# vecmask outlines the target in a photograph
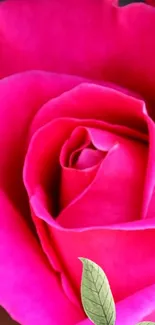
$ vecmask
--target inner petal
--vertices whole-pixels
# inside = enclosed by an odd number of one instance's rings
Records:
[[[62,210],[57,219],[61,226],[69,228],[74,228],[96,226],[100,226],[132,221],[140,218],[141,214],[143,194],[146,171],[146,167],[148,156],[148,147],[144,143],[125,138],[123,138],[111,133],[97,129],[89,128],[88,131],[93,144],[99,151],[107,149],[108,154],[106,156],[99,165],[96,175],[90,184],[83,192],[64,209]],[[69,196],[74,187],[74,182],[65,194]],[[79,181],[77,177],[77,184]]]
[[[82,150],[77,158],[77,159],[74,165],[73,166],[74,168],[81,169],[93,167],[95,165],[99,164],[104,157],[105,157],[106,153],[105,153],[101,151],[89,148],[86,148]]]
[[[60,180],[59,213],[57,218],[60,219],[59,215],[62,213],[65,208],[75,200],[79,199],[79,198],[89,187],[95,178],[99,167],[101,163],[109,151],[117,142],[121,141],[120,137],[110,132],[104,131],[100,129],[86,127],[82,126],[76,127],[70,136],[64,144],[61,151],[60,156],[61,173]]]
[[[82,193],[91,183],[96,175],[97,169],[98,171],[99,164],[102,160],[106,154],[106,152],[98,150],[95,148],[91,140],[91,137],[87,128],[83,127],[77,127],[72,133],[68,140],[65,143],[62,148],[60,156],[61,173],[60,188],[60,211],[65,208],[68,204]]]
[[[83,148],[85,148],[90,145],[91,142],[90,139],[89,135],[85,128],[81,127],[77,127],[71,134],[71,135],[64,144],[61,151],[60,156],[60,162],[61,166],[72,167],[72,165],[74,165],[75,160],[79,153]]]

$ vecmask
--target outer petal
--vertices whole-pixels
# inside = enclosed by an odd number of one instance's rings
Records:
[[[25,206],[23,203],[25,199],[25,195],[23,191],[22,176],[22,168],[27,142],[27,137],[29,128],[34,117],[43,104],[52,98],[59,95],[65,91],[73,87],[79,83],[81,79],[73,77],[57,75],[41,72],[30,72],[22,74],[16,75],[12,77],[4,79],[0,81],[0,186],[3,186],[13,201],[16,202],[24,214],[25,210]]]
[[[41,69],[51,71],[56,71],[79,75],[87,76],[97,79],[102,79],[116,83],[134,90],[142,94],[150,100],[154,101],[155,79],[155,46],[154,39],[155,19],[155,12],[153,7],[143,4],[135,4],[121,8],[115,7],[110,1],[100,0],[82,0],[78,1],[66,0],[40,0],[36,1],[26,0],[21,1],[15,0],[8,0],[0,5],[0,60],[1,64],[0,75],[3,76],[19,71],[31,69]]]
[[[146,111],[144,103],[142,101],[111,88],[95,84],[83,83],[76,87],[70,91],[66,91],[65,93],[51,101],[48,101],[36,115],[32,125],[31,132],[33,133],[40,127],[44,125],[52,120],[57,118],[68,117],[72,117],[82,119],[94,119],[103,121],[108,122],[114,126],[114,127],[119,125],[128,127],[137,131],[145,133],[147,132],[146,122],[144,119],[144,112]],[[94,109],[95,106],[98,109]]]
[[[45,324],[62,324],[62,319],[56,309],[60,298],[64,304],[64,317],[66,317],[66,323],[71,322],[80,317],[80,312],[73,309],[73,318],[69,320],[68,316],[73,308],[64,295],[62,289],[56,276],[48,266],[46,260],[43,260],[43,254],[32,235],[22,220],[24,217],[29,218],[30,214],[27,200],[22,182],[22,167],[27,141],[27,132],[34,116],[41,106],[51,98],[60,94],[66,90],[71,88],[79,82],[78,78],[62,76],[57,76],[49,73],[31,72],[4,79],[0,81],[0,181],[0,190],[2,191],[0,197],[0,296],[0,302],[16,320],[25,325],[38,324],[44,319]],[[54,293],[56,299],[51,301]]]
[[[0,212],[1,216],[0,221],[0,303],[10,314],[14,318],[20,323],[24,325],[32,325],[36,324],[41,325],[44,323],[46,325],[58,325],[63,323],[73,325],[83,317],[82,311],[71,304],[71,303],[65,295],[63,291],[58,277],[50,268],[48,263],[37,242],[26,225],[22,217],[15,210],[5,195],[1,191],[0,202]]]
[[[28,69],[41,69],[51,71],[57,71],[65,73],[69,73],[79,75],[90,75],[96,78],[102,75],[102,64],[104,56],[106,57],[108,50],[107,46],[103,49],[102,44],[108,42],[111,32],[112,13],[115,17],[115,8],[110,8],[109,3],[100,1],[97,4],[95,0],[81,0],[77,2],[68,0],[62,1],[52,0],[40,0],[36,1],[26,0],[20,2],[17,0],[7,0],[6,4],[0,4],[0,26],[1,36],[0,43],[1,47],[0,56],[1,65],[0,74],[1,76]]]
[[[135,293],[133,296],[130,296],[123,301],[120,301],[117,305],[117,318],[116,325],[120,325],[124,323],[126,325],[133,325],[141,321],[155,321],[155,284],[153,285]]]

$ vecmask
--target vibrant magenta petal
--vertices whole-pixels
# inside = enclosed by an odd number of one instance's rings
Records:
[[[23,199],[24,195],[22,189],[22,169],[23,159],[25,152],[28,131],[32,121],[36,113],[42,106],[45,103],[50,99],[77,85],[80,81],[80,79],[72,77],[54,75],[49,73],[37,72],[30,72],[18,75],[7,78],[0,81],[0,119],[1,123],[0,130],[0,148],[1,154],[0,165],[1,163],[0,171],[1,175],[0,180],[3,185],[8,192],[12,199],[16,201],[18,205],[23,205]],[[18,191],[15,190],[17,185]],[[20,201],[19,199],[19,195],[21,195]]]
[[[103,152],[91,149],[87,149],[91,143],[91,139],[88,132],[86,128],[81,126],[76,128],[71,134],[64,144],[60,153],[60,161],[61,167],[60,174],[59,197],[60,206],[59,211],[65,208],[68,204],[85,190],[93,180],[96,174],[98,167],[98,163],[101,161],[105,154]]]
[[[57,0],[40,0],[36,1],[26,0],[21,1],[15,0],[8,0],[0,5],[0,29],[1,33],[0,48],[0,60],[1,64],[0,75],[5,76],[20,71],[34,69],[63,72],[72,74],[88,76],[95,79],[102,79],[113,82],[134,90],[148,98],[150,101],[154,101],[155,81],[155,49],[154,40],[155,20],[155,12],[153,7],[143,4],[134,4],[121,8],[115,7],[111,1],[82,0],[77,2],[69,0],[61,0],[58,4]]]
[[[144,193],[143,204],[142,216],[143,218],[150,217],[154,217],[155,202],[152,201],[153,197],[153,193],[155,188],[155,124],[146,114],[145,118],[147,122],[148,126],[149,138],[149,151],[148,158],[147,171],[145,185]],[[153,213],[151,216],[151,212]]]
[[[83,83],[71,90],[66,92],[60,96],[50,101],[41,108],[43,109],[39,111],[35,118],[33,122],[32,129],[32,134],[40,127],[44,125],[54,119],[64,117],[84,119],[93,119],[99,121],[103,121],[112,124],[114,128],[120,125],[123,127],[128,127],[137,131],[145,133],[147,132],[146,120],[145,122],[144,118],[144,111],[146,111],[144,103],[142,101],[110,88],[93,84]]]
[[[37,324],[43,317],[48,324],[51,323],[52,304],[47,302],[47,316],[46,316],[46,310],[41,311],[41,304],[46,306],[45,301],[40,300],[37,305],[37,298],[35,295],[33,303],[33,289],[28,287],[32,285],[31,281],[28,286],[27,280],[23,279],[23,272],[25,277],[29,281],[26,274],[35,266],[35,254],[39,254],[39,252],[33,253],[33,242],[27,233],[27,229],[22,227],[20,219],[25,218],[29,219],[30,214],[27,197],[25,191],[22,180],[22,171],[23,163],[27,141],[28,130],[36,112],[50,99],[73,87],[80,82],[78,78],[54,75],[49,73],[37,72],[32,72],[14,76],[0,81],[0,119],[1,123],[0,130],[0,150],[1,154],[0,165],[0,188],[8,197],[7,202],[0,198],[1,209],[0,228],[1,236],[0,236],[2,251],[0,257],[1,287],[0,294],[1,299],[0,302],[11,314],[15,318],[23,324],[35,324],[34,318],[40,316],[40,320],[37,319]],[[43,266],[41,266],[39,271],[39,259],[43,258],[38,256],[38,262],[36,261],[38,278],[34,280],[34,274],[32,274],[32,280],[36,281],[34,285],[39,287],[39,282],[44,275]],[[14,219],[16,215],[14,210],[21,211],[22,217],[16,220]],[[44,294],[47,295],[47,284],[42,287],[41,300]],[[24,304],[32,294],[32,306]],[[23,288],[24,282],[30,291],[26,293]],[[70,309],[70,304],[66,301],[64,308]],[[51,278],[47,273],[47,278],[53,279],[52,270],[51,271]],[[43,315],[35,310],[35,304]],[[49,284],[48,289],[51,291],[52,280]],[[28,254],[30,249],[31,252],[27,259],[24,254]],[[16,291],[15,283],[17,286],[17,301],[15,295]],[[33,259],[34,264],[26,265]],[[43,272],[41,279],[39,280],[40,272]],[[25,237],[25,246],[23,246],[23,241]],[[23,307],[19,306],[21,300]],[[58,291],[63,290],[59,286]],[[53,322],[57,316],[53,316]],[[23,294],[27,295],[22,299]],[[31,300],[27,303],[31,305]],[[11,207],[13,203],[15,208]],[[14,236],[17,241],[13,240]],[[36,294],[40,295],[37,290]],[[26,239],[28,236],[28,244]],[[20,287],[22,291],[19,293]]]
[[[77,2],[68,0],[66,1],[61,0],[59,3],[55,0],[39,0],[37,3],[30,0],[20,2],[17,0],[7,0],[7,3],[1,4],[0,9],[1,50],[0,55],[1,67],[0,71],[2,76],[20,71],[34,69],[54,71],[79,75],[85,75],[93,77],[102,76],[102,68],[104,57],[107,61],[107,54],[109,46],[103,47],[103,43],[107,42],[112,31],[113,25],[113,14],[117,18],[116,8],[111,8],[107,2],[103,3],[101,2],[97,4],[95,0],[86,0]]]
[[[104,157],[107,154],[102,152],[102,151],[91,149],[87,148],[89,149],[84,149],[80,154],[75,165],[75,168],[80,169],[84,169],[93,167],[94,165],[98,165]]]
[[[57,119],[41,128],[36,132],[31,141],[25,161],[24,170],[24,182],[30,198],[35,194],[37,199],[44,205],[44,209],[48,209],[50,213],[50,220],[56,225],[56,221],[52,218],[57,214],[57,208],[59,204],[58,198],[59,174],[59,158],[61,147],[75,127],[77,125],[82,121],[67,119]],[[41,243],[49,259],[52,266],[56,271],[61,272],[63,286],[71,298],[77,301],[76,294],[70,293],[70,286],[67,284],[70,277],[66,268],[61,258],[61,253],[57,248],[54,238],[51,237],[49,229],[46,230],[46,225],[38,217],[32,207],[33,217]],[[63,273],[67,273],[67,277],[64,279]],[[78,297],[80,291],[78,289]],[[51,131],[51,126],[52,128],[52,134]]]
[[[51,238],[54,242],[55,246],[55,255],[51,255],[51,260],[57,257],[60,263],[60,255],[61,257],[61,263],[65,264],[67,270],[72,269],[72,275],[70,272],[70,278],[77,282],[78,291],[81,278],[81,267],[77,256],[85,256],[90,258],[100,264],[105,270],[110,280],[115,298],[117,300],[121,299],[142,288],[155,282],[154,270],[151,266],[155,263],[154,244],[155,224],[152,224],[148,229],[146,219],[145,222],[145,226],[141,228],[136,227],[126,224],[126,228],[117,227],[117,229],[91,229],[75,231],[73,230],[68,231],[57,227],[45,210],[40,204],[42,202],[35,197],[30,200],[35,213],[38,217],[45,220],[51,227]],[[46,250],[51,246],[51,241],[49,240]],[[38,224],[39,220],[35,219],[36,225]],[[67,252],[70,250],[69,260]],[[123,273],[123,277],[119,278],[121,273]],[[59,265],[60,269],[63,265]],[[116,272],[112,272],[114,268]],[[101,246],[102,248],[102,255],[101,252]],[[131,279],[129,284],[129,278]]]
[[[85,319],[81,322],[76,325],[92,325],[93,323],[87,318]]]
[[[73,325],[83,317],[82,312],[72,304],[65,295],[61,286],[59,278],[51,269],[47,261],[36,240],[26,225],[24,219],[15,209],[11,204],[7,197],[1,192],[0,209],[1,213],[0,224],[0,278],[0,303],[10,314],[10,315],[20,323],[24,325],[44,324],[49,325],[54,324],[56,325],[64,323]]]
[[[85,256],[93,260],[102,266],[109,278],[116,301],[121,300],[139,290],[155,282],[154,268],[151,267],[155,262],[154,246],[155,226],[155,221],[151,219],[151,225],[148,220],[149,227],[147,227],[147,222],[145,219],[145,226],[140,228],[129,224],[129,229],[127,223],[125,228],[122,227],[102,229],[104,228],[96,229],[92,228],[75,230],[66,230],[57,226],[51,219],[51,217],[44,208],[35,195],[31,200],[31,201],[35,214],[41,219],[46,221],[51,227],[51,238],[53,238],[57,252],[61,255],[61,260],[65,265],[67,270],[73,269],[71,274],[70,272],[70,277],[77,285],[78,291],[80,286],[81,276],[81,266],[78,260],[78,256]],[[67,253],[70,250],[70,254],[69,259]],[[112,272],[114,268],[116,272]],[[123,277],[119,276],[123,273]]]
[[[102,266],[105,270],[111,282],[113,292],[116,300],[119,300],[144,287],[155,282],[154,270],[151,263],[155,263],[155,257],[153,248],[154,244],[154,240],[155,230],[137,231],[131,230],[116,230],[92,229],[76,232],[72,230],[68,233],[57,229],[51,231],[52,234],[54,231],[54,237],[68,269],[71,262],[75,273],[74,273],[73,278],[77,280],[78,287],[80,282],[81,269],[77,261],[76,262],[77,255],[85,256],[95,261]],[[70,260],[67,259],[67,255],[63,247],[63,242],[65,242],[68,249],[72,244],[72,253],[70,256]],[[123,279],[119,277],[123,273]],[[114,268],[116,272],[112,272]]]
[[[88,187],[91,183],[95,177],[97,172],[98,166],[94,166],[94,167],[84,170],[75,169],[67,168],[63,168],[61,173],[60,198],[60,209],[58,210],[62,210]]]
[[[80,153],[83,149],[88,147],[91,143],[91,141],[88,133],[86,129],[85,131],[85,128],[79,127],[74,130],[73,131],[67,139],[62,147],[60,154],[60,164],[65,167],[69,167],[72,168],[75,164],[77,159],[76,158],[77,154],[79,155]]]
[[[154,186],[153,192],[150,203],[148,209],[147,214],[147,218],[153,218],[155,215],[155,188]]]
[[[155,304],[154,306],[155,298],[155,284],[153,285],[135,293],[133,296],[130,296],[123,301],[120,301],[116,306],[117,314],[116,325],[120,325],[123,323],[126,325],[133,325],[137,324],[137,323],[145,320],[150,321],[155,321]]]
[[[117,82],[124,85],[125,87],[137,90],[139,89],[141,93],[149,99],[151,99],[154,103],[154,89],[155,81],[154,77],[155,65],[154,57],[155,53],[155,44],[151,42],[153,42],[153,31],[155,28],[155,12],[153,7],[144,4],[139,3],[132,5],[123,7],[119,9],[117,30],[115,36],[115,46],[113,43],[113,47],[115,54],[115,61],[113,58],[113,62],[118,62],[112,64],[111,71],[111,80],[117,79]],[[154,106],[152,106],[152,112],[154,115]],[[147,80],[146,85],[144,80]]]

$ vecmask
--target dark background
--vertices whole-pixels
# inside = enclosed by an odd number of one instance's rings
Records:
[[[18,323],[14,322],[6,312],[0,307],[0,325],[19,325]],[[19,0],[21,1],[23,0]]]
[[[124,6],[130,3],[139,2],[146,2],[142,0],[133,1],[129,0],[119,0],[119,4],[120,6]]]

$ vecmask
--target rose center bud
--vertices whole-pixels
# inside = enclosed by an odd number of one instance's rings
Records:
[[[93,180],[99,167],[99,165],[104,157],[106,156],[107,151],[102,151],[97,149],[92,142],[88,131],[83,127],[77,127],[72,133],[69,139],[65,143],[62,148],[60,156],[61,173],[60,192],[60,210],[64,209],[69,204],[85,190]]]
[[[142,214],[142,205],[144,193],[144,186],[146,175],[148,156],[148,143],[142,139],[137,135],[133,137],[125,129],[122,134],[107,129],[100,123],[86,121],[81,125],[79,121],[68,119],[60,119],[49,124],[45,127],[41,129],[34,135],[25,160],[24,173],[24,181],[27,189],[31,196],[31,204],[37,209],[46,211],[50,222],[52,222],[52,218],[64,228],[77,228],[106,226],[129,222],[140,219]]]
[[[121,136],[103,129],[90,127],[78,126],[72,132],[70,136],[61,148],[60,157],[60,163],[61,169],[60,173],[59,202],[59,212],[57,215],[57,222],[62,226],[68,228],[78,228],[94,226],[108,226],[112,224],[116,224],[130,222],[141,218],[141,214],[147,159],[148,155],[147,153],[148,147],[143,141],[125,136]]]

